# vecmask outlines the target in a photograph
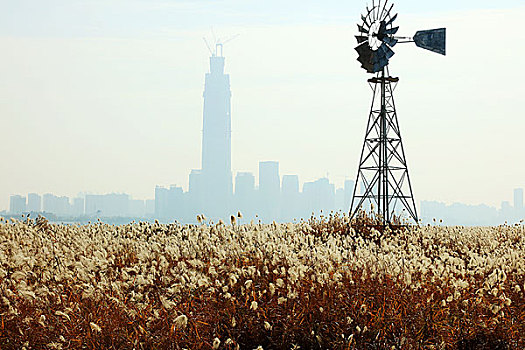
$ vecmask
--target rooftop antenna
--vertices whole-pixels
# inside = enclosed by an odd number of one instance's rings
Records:
[[[373,205],[384,225],[390,224],[395,214],[405,211],[417,223],[418,217],[401,136],[393,94],[400,78],[390,76],[388,65],[394,54],[393,48],[396,44],[414,42],[417,46],[442,55],[446,54],[446,28],[417,31],[413,37],[395,36],[399,29],[393,25],[398,15],[392,13],[393,4],[389,5],[387,0],[383,3],[372,0],[371,9],[367,5],[365,13],[361,18],[362,23],[357,25],[359,34],[355,36],[359,45],[355,48],[359,56],[357,60],[366,71],[375,75],[367,81],[373,91],[373,97],[356,179],[350,210],[350,218],[354,217],[364,204]],[[358,194],[360,188],[362,193]]]

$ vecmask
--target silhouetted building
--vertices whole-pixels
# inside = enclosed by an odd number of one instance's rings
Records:
[[[10,196],[10,205],[9,210],[11,214],[21,214],[25,212],[26,212],[26,197],[19,195],[14,195]]]
[[[155,217],[160,218],[166,218],[168,215],[168,195],[169,191],[167,188],[160,186],[156,186],[155,191]]]
[[[195,220],[197,215],[203,214],[204,193],[205,189],[203,181],[202,171],[197,169],[193,169],[189,176],[189,190],[187,198],[188,216],[191,222]]]
[[[70,207],[69,198],[65,196],[58,197],[53,194],[48,193],[43,195],[43,201],[42,199],[43,207],[43,211],[48,213],[52,213],[58,216],[65,216],[70,214]]]
[[[282,179],[281,202],[281,211],[280,220],[285,221],[291,221],[294,219],[300,219],[301,215],[300,197],[299,186],[299,180],[298,175],[283,175]]]
[[[513,209],[509,202],[507,201],[503,201],[501,204],[501,215],[502,217],[510,219],[512,216],[513,218]]]
[[[41,196],[35,193],[29,193],[27,197],[27,211],[30,212],[40,212],[42,208],[42,200]]]
[[[143,200],[137,200],[139,199],[131,200],[130,198],[129,205],[129,216],[134,217],[145,217],[145,201]]]
[[[83,216],[84,214],[85,209],[84,208],[84,202],[85,204],[84,198],[73,198],[72,202],[71,211],[71,215],[74,216]]]
[[[514,189],[514,206],[515,210],[519,213],[519,212],[523,211],[524,206],[523,197],[523,189],[521,188],[516,188],[518,189]]]
[[[329,183],[329,180],[326,178],[322,178],[312,182],[308,182],[303,185],[303,199],[308,209],[316,215],[319,215],[321,210],[322,210],[324,214],[328,214],[332,210],[334,210],[335,198],[335,186]]]
[[[156,186],[155,193],[155,216],[158,218],[171,221],[176,220],[182,220],[185,215],[183,211],[184,207],[184,200],[183,191],[182,187],[172,185],[168,188],[163,187],[159,186]]]
[[[168,216],[167,217],[170,221],[177,220],[181,220],[184,215],[183,208],[184,210],[183,197],[183,189],[179,186],[173,185],[169,187],[168,198],[168,205],[167,212]]]
[[[337,188],[335,192],[335,202],[334,207],[336,211],[340,211],[345,212],[345,195],[344,188]]]
[[[145,201],[145,216],[149,218],[149,217],[153,217],[155,214],[155,200],[151,200],[151,199]]]
[[[278,218],[279,212],[280,187],[279,164],[277,161],[263,161],[259,163],[259,186],[258,190],[259,204],[259,216],[264,220],[273,220]]]
[[[236,210],[241,211],[245,218],[251,218],[255,215],[254,211],[255,191],[255,177],[252,173],[248,172],[238,172],[235,178],[235,190],[234,201],[235,205],[233,209]]]
[[[345,180],[344,185],[344,210],[342,210],[348,214],[350,213],[350,207],[354,189],[355,185],[355,184],[354,180]]]

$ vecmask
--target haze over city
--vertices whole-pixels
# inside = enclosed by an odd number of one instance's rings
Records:
[[[0,210],[7,209],[11,193],[48,192],[73,197],[80,193],[124,192],[141,199],[153,199],[155,186],[177,184],[187,190],[189,170],[200,168],[204,73],[209,72],[209,52],[201,37],[223,36],[241,35],[223,47],[232,90],[232,173],[250,171],[256,175],[259,161],[278,160],[281,174],[298,174],[301,183],[326,176],[340,188],[346,179],[354,179],[371,97],[366,75],[355,60],[355,23],[363,6],[334,0],[317,4],[312,1],[268,2],[209,1],[53,2],[22,1],[14,3],[3,2],[0,17],[0,43],[3,53],[0,57],[0,110],[3,159],[1,163]],[[502,201],[512,201],[513,188],[525,187],[525,163],[521,160],[523,152],[524,113],[521,107],[523,71],[515,68],[525,51],[519,32],[525,8],[520,1],[499,1],[497,9],[489,2],[441,2],[430,6],[408,1],[396,3],[401,34],[412,35],[416,30],[447,27],[447,57],[437,56],[409,45],[397,47],[390,65],[392,75],[401,77],[396,92],[396,102],[416,199],[499,206]]]

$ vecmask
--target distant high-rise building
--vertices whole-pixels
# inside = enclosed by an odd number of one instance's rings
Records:
[[[264,220],[273,220],[278,217],[279,212],[280,192],[280,187],[279,164],[277,161],[263,161],[259,163],[259,186],[258,191],[260,202],[260,204],[258,208],[260,217]]]
[[[299,186],[299,179],[297,175],[283,175],[282,179],[281,202],[281,212],[280,219],[283,221],[290,221],[294,219],[300,219],[301,215],[300,197]]]
[[[502,217],[507,219],[511,218],[513,213],[511,205],[508,201],[503,201],[501,204],[501,208],[500,212]]]
[[[337,188],[335,192],[335,205],[334,207],[336,211],[346,212],[345,203],[344,201],[345,197],[345,193],[343,188]]]
[[[308,182],[303,185],[303,194],[305,203],[308,207],[308,209],[316,215],[320,215],[319,214],[321,210],[326,214],[334,209],[335,201],[335,186],[329,183],[329,180],[326,178],[322,178],[312,182]]]
[[[155,200],[151,200],[151,199],[145,201],[145,216],[148,217],[153,217],[155,213]]]
[[[129,205],[129,215],[132,217],[144,217],[145,215],[145,201],[143,200],[131,200],[130,198]]]
[[[280,191],[279,163],[276,161],[260,161],[259,164],[259,192],[273,196],[278,196]]]
[[[523,189],[521,188],[516,188],[518,189],[514,189],[514,207],[518,212],[523,210],[524,205],[523,196]]]
[[[354,180],[345,180],[344,185],[344,210],[342,210],[348,214],[349,214],[350,210],[350,206],[353,194],[355,184]]]
[[[181,220],[185,216],[183,198],[183,191],[182,187],[172,185],[168,188],[157,186],[155,190],[155,216],[158,218],[168,220]]]
[[[168,192],[168,206],[167,211],[168,215],[166,218],[170,220],[181,220],[184,215],[183,191],[181,186],[171,185]]]
[[[44,212],[49,213],[55,213],[56,211],[56,203],[55,198],[56,198],[53,194],[47,193],[43,195],[42,204],[42,208]]]
[[[48,193],[43,195],[43,211],[49,213],[61,216],[70,215],[70,207],[69,198],[65,196],[59,197],[52,194]]]
[[[155,191],[155,217],[158,218],[166,218],[168,215],[168,197],[169,191],[167,188],[160,186],[156,186]]]
[[[9,210],[11,214],[21,214],[26,211],[26,197],[19,195],[13,195],[11,196],[10,197],[10,208]]]
[[[72,203],[71,211],[71,215],[76,216],[80,216],[84,215],[84,202],[85,204],[84,198],[83,198],[77,197],[79,198],[73,198]]]
[[[187,216],[190,222],[197,219],[196,218],[197,215],[203,214],[204,192],[205,194],[204,181],[201,169],[193,169],[189,176],[189,190],[187,196]]]
[[[238,172],[235,178],[235,194],[234,201],[235,205],[232,209],[241,211],[246,218],[250,218],[254,215],[254,211],[255,189],[255,177],[252,173],[248,172]]]
[[[255,178],[253,174],[249,172],[240,172],[236,174],[235,185],[235,195],[245,196],[249,198],[253,195],[253,192],[255,188]]]
[[[29,193],[27,199],[27,211],[32,212],[40,212],[42,207],[41,204],[42,200],[41,196],[35,193]]]
[[[205,214],[214,217],[223,217],[229,214],[232,195],[231,148],[231,96],[229,75],[224,73],[225,59],[222,55],[222,45],[217,45],[215,53],[210,58],[210,72],[206,74],[205,79],[203,122],[202,147],[202,179],[204,202],[202,203]]]
[[[282,180],[282,192],[283,196],[296,195],[299,193],[299,180],[298,175],[283,175]]]

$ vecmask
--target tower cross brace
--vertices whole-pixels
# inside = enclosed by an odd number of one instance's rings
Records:
[[[373,92],[373,97],[356,179],[350,210],[351,218],[355,217],[358,211],[369,205],[374,205],[374,210],[385,225],[392,223],[394,216],[402,217],[404,210],[413,220],[418,221],[418,217],[401,136],[393,94],[399,78],[394,78],[389,75],[388,67],[385,67],[372,78],[368,80]]]

